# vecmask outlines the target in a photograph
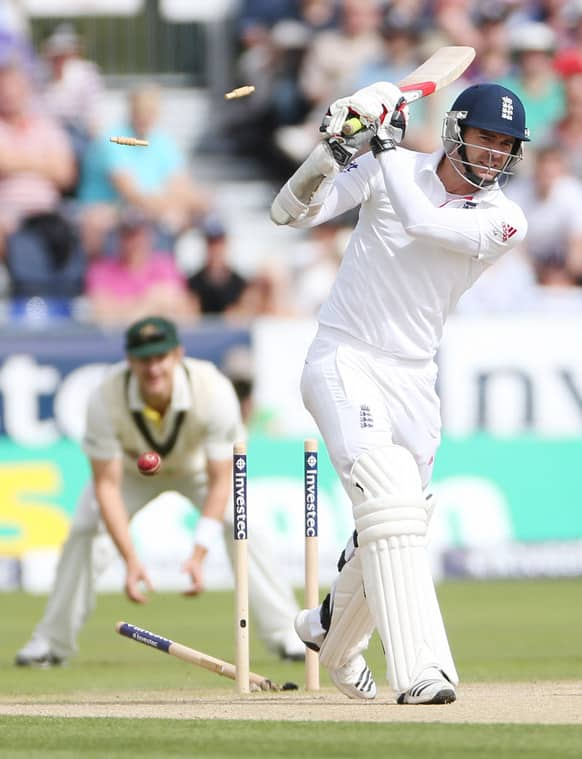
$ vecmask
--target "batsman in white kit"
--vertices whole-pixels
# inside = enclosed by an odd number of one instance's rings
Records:
[[[320,310],[318,331],[306,358],[301,385],[303,402],[316,421],[335,468],[352,502],[355,531],[341,557],[332,591],[320,607],[300,611],[294,626],[305,645],[320,652],[320,658],[338,689],[351,698],[373,699],[377,688],[363,655],[374,628],[379,632],[385,654],[388,680],[399,704],[443,704],[455,701],[458,678],[443,622],[426,551],[427,531],[434,501],[428,493],[435,455],[440,441],[440,409],[435,387],[437,372],[435,357],[445,321],[460,297],[491,264],[526,236],[527,225],[523,212],[499,189],[522,157],[522,144],[529,140],[523,104],[513,92],[496,84],[477,84],[463,90],[444,117],[441,150],[425,155],[400,147],[408,119],[408,106],[399,88],[391,83],[377,83],[332,103],[321,125],[325,136],[274,199],[270,212],[274,223],[304,228],[315,226],[359,205],[359,216],[330,295]],[[364,127],[348,137],[347,121]]]
[[[175,491],[185,496],[201,511],[193,538],[193,550],[183,567],[191,582],[185,595],[196,595],[204,590],[204,562],[207,552],[223,536],[232,561],[232,454],[234,442],[245,438],[239,403],[232,384],[211,362],[185,357],[174,322],[158,317],[148,317],[133,324],[126,332],[126,361],[112,367],[89,400],[83,447],[91,463],[93,477],[81,496],[57,570],[56,579],[43,616],[30,641],[16,654],[16,665],[57,666],[76,652],[78,633],[95,605],[95,578],[112,556],[110,535],[126,566],[125,591],[130,600],[141,604],[148,599],[144,590],[153,587],[133,544],[129,524],[135,513],[163,492]],[[261,532],[258,519],[248,541],[249,563],[249,600],[259,635],[270,649],[286,659],[304,659],[304,646],[294,633],[294,618],[299,610],[291,586],[284,579],[269,545],[270,535]],[[163,464],[157,476],[142,476],[135,465],[139,455],[148,449],[160,453]]]

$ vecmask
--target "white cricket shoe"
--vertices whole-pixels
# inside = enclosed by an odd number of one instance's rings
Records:
[[[454,686],[446,677],[442,671],[435,668],[431,668],[417,681],[406,691],[398,695],[397,704],[414,704],[418,705],[423,704],[447,704],[456,701],[456,692]]]
[[[359,654],[341,667],[334,670],[329,670],[330,677],[338,689],[350,698],[372,700],[376,695],[376,685],[372,674],[367,665],[363,656]],[[304,609],[298,613],[295,619],[295,630],[305,645],[318,653],[325,638],[325,632],[321,626],[319,615],[319,609]]]
[[[17,652],[15,659],[15,665],[20,666],[28,666],[40,668],[47,668],[64,664],[64,658],[58,656],[51,651],[49,643],[43,638],[34,635],[27,644]]]
[[[333,670],[329,670],[330,677],[338,689],[350,698],[355,699],[363,699],[370,700],[375,698],[376,694],[376,685],[373,676],[362,655],[358,654],[357,656],[338,669]]]

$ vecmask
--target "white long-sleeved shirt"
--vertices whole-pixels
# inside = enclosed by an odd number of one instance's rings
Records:
[[[335,178],[319,212],[315,216],[294,222],[293,226],[306,227],[316,226],[361,204],[358,222],[351,236],[338,274],[329,296],[319,312],[319,323],[348,335],[397,359],[408,360],[431,360],[436,353],[446,319],[460,297],[489,265],[526,236],[527,222],[520,208],[506,197],[497,185],[462,197],[448,194],[435,171],[444,153],[425,154],[399,149],[383,153],[378,160],[370,152],[357,159]]]

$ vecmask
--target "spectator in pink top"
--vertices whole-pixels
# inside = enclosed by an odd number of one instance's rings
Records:
[[[193,314],[185,280],[170,253],[156,251],[153,247],[153,234],[152,229],[144,213],[136,208],[128,207],[121,212],[118,232],[119,248],[117,256],[103,256],[92,261],[88,269],[86,281],[86,291],[94,320],[103,324],[128,323],[150,313],[154,313],[175,319],[183,319]]]

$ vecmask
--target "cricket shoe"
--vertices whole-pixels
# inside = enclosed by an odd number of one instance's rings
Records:
[[[29,642],[17,652],[15,659],[15,665],[20,666],[27,666],[39,668],[49,668],[55,666],[59,666],[65,664],[65,659],[56,655],[52,652],[48,643],[45,639],[33,636]]]
[[[398,696],[397,704],[414,704],[416,705],[443,704],[453,703],[456,699],[456,695],[455,688],[442,671],[435,668],[432,668],[425,673],[426,676],[421,678],[412,685],[409,689]]]
[[[350,698],[355,699],[363,699],[370,700],[376,698],[376,685],[373,676],[362,654],[358,655],[339,668],[329,671],[330,678],[338,689]]]
[[[350,698],[372,700],[376,695],[376,685],[372,674],[367,665],[363,656],[359,654],[341,667],[329,671],[331,680],[339,690]],[[325,638],[325,632],[320,621],[319,609],[306,609],[299,612],[295,619],[295,629],[305,646],[318,653]]]

